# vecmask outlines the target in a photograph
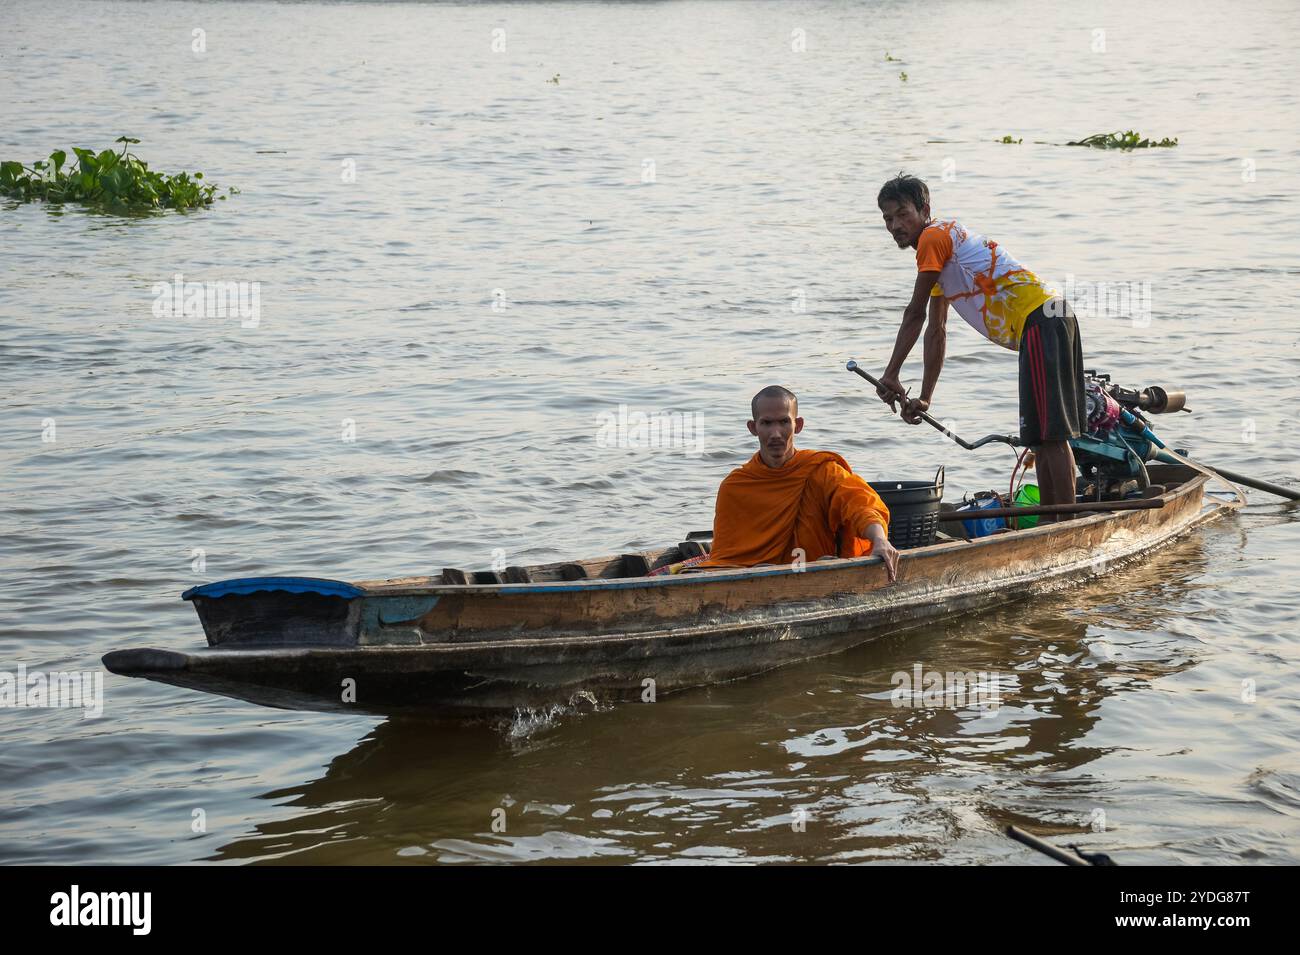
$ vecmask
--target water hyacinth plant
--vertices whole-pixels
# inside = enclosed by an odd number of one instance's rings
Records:
[[[1166,138],[1159,141],[1143,138],[1135,131],[1129,130],[1123,133],[1115,132],[1094,134],[1078,141],[1072,141],[1065,144],[1071,146],[1083,146],[1108,149],[1162,148],[1170,148],[1176,146],[1178,142],[1177,138]]]
[[[63,149],[52,152],[48,160],[37,160],[28,167],[17,161],[0,161],[0,193],[24,201],[41,200],[50,203],[79,203],[113,213],[128,214],[168,208],[180,210],[208,206],[216,199],[224,200],[226,195],[217,196],[217,187],[203,182],[202,172],[166,175],[150,169],[144,161],[127,150],[139,141],[122,135],[115,142],[123,144],[120,152],[105,150],[97,154],[88,149],[73,148],[75,159],[70,165]]]

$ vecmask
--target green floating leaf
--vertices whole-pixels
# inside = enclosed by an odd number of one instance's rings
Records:
[[[120,153],[105,149],[97,154],[88,149],[73,147],[76,162],[66,169],[67,153],[56,149],[47,160],[36,160],[29,168],[16,161],[0,161],[0,193],[27,201],[38,199],[51,203],[78,202],[114,213],[129,214],[163,208],[184,209],[210,205],[216,197],[217,187],[203,182],[204,174],[183,172],[170,176],[151,171],[146,163],[127,151],[125,145]],[[123,135],[117,142],[129,145],[140,141]]]
[[[1097,133],[1077,141],[1066,142],[1068,146],[1080,146],[1096,148],[1129,150],[1139,148],[1171,148],[1177,146],[1178,142],[1177,138],[1167,138],[1157,141],[1142,137],[1136,131],[1128,130],[1124,132]]]

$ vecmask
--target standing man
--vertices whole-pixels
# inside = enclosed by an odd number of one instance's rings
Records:
[[[902,173],[882,186],[877,199],[886,227],[900,248],[915,248],[918,275],[878,395],[894,410],[898,401],[902,418],[912,425],[920,422],[919,412],[929,409],[945,356],[947,310],[950,302],[967,322],[989,340],[1019,353],[1020,442],[1034,450],[1043,505],[1075,503],[1075,462],[1068,439],[1079,436],[1086,424],[1082,353],[1077,321],[1068,304],[1043,285],[1038,277],[992,240],[968,231],[958,221],[931,218],[929,189],[922,180]],[[899,379],[902,366],[925,325],[923,384],[919,398],[909,398]]]

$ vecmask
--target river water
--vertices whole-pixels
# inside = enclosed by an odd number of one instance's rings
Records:
[[[1013,460],[1004,447],[965,453],[931,430],[908,429],[842,368],[848,357],[882,368],[914,273],[879,223],[875,189],[902,168],[929,179],[936,203],[1074,294],[1088,363],[1129,384],[1187,388],[1194,413],[1160,421],[1169,443],[1268,480],[1295,480],[1300,341],[1291,306],[1300,272],[1300,127],[1294,74],[1300,7],[1278,2],[1145,4],[885,3],[255,4],[9,0],[0,52],[0,158],[25,160],[130,134],[147,162],[241,190],[206,212],[133,219],[0,200],[0,488],[0,670],[94,670],[110,648],[202,646],[202,630],[180,591],[207,580],[267,573],[362,579],[604,554],[668,542],[710,524],[716,484],[755,449],[744,426],[751,394],[776,381],[800,393],[804,447],[837,449],[868,479],[923,478],[946,463],[949,494],[1006,485]],[[1296,649],[1300,529],[1295,510],[1258,493],[1249,508],[1191,533],[1141,566],[1031,603],[916,631],[739,682],[597,711],[581,707],[470,726],[287,712],[106,674],[102,716],[49,707],[0,709],[0,862],[1041,862],[999,833],[1009,821],[1109,852],[1123,863],[1300,863],[1300,669]],[[934,413],[968,436],[1015,428],[1015,360],[954,319]],[[923,670],[1000,672],[1012,685],[999,710],[894,708],[891,674]],[[168,316],[157,285],[244,281],[255,315]],[[693,440],[662,448],[604,441],[599,424],[621,408],[699,426]],[[1060,146],[1094,132],[1131,128],[1179,146],[1126,153]]]

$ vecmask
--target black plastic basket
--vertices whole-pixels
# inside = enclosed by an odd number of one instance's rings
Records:
[[[869,482],[888,508],[890,513],[888,539],[899,550],[934,544],[938,528],[944,480],[944,467],[940,466],[933,481],[894,481],[880,480]]]

